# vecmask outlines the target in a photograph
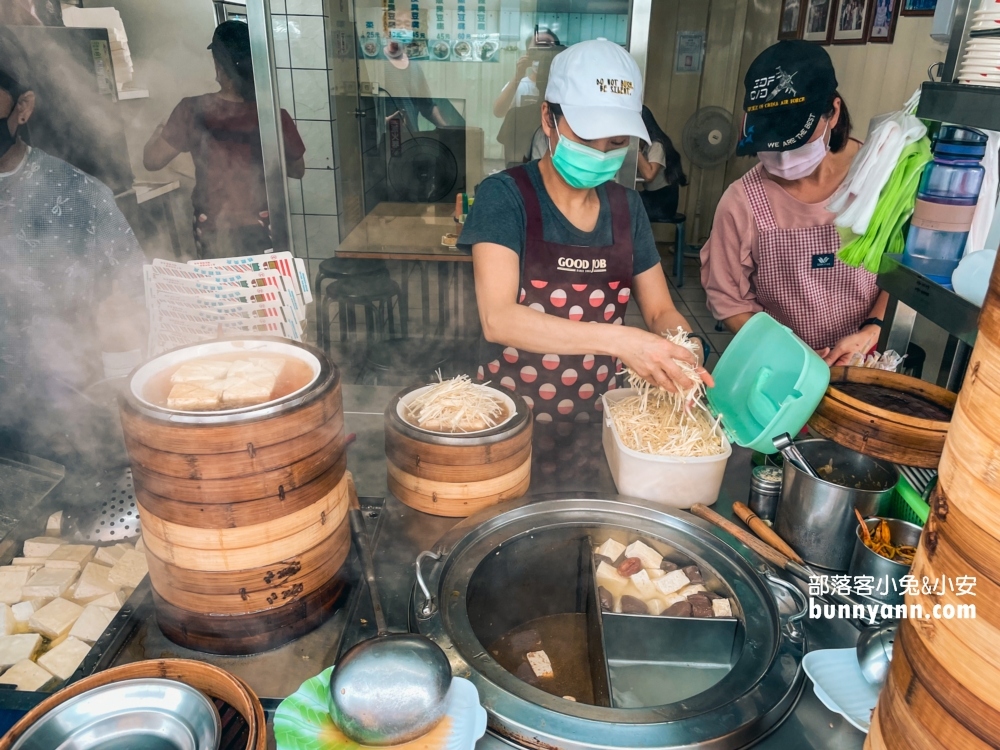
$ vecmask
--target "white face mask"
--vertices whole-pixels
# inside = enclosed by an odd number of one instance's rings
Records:
[[[795,149],[782,152],[758,152],[758,158],[770,175],[786,180],[797,180],[810,175],[815,171],[826,156],[829,149],[826,136],[826,125],[822,136]]]

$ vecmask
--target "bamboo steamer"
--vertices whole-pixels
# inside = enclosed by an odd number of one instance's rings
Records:
[[[337,606],[344,584],[338,574],[346,558],[349,544],[346,454],[339,372],[318,349],[279,339],[238,339],[215,341],[169,352],[134,371],[121,407],[123,429],[132,467],[158,623],[166,636],[184,647],[224,654],[247,654],[280,646],[320,625]],[[306,362],[313,379],[284,398],[263,405],[215,413],[180,412],[153,405],[145,394],[163,371],[187,360],[232,354],[241,357],[274,352]]]
[[[159,659],[142,661],[108,669],[80,680],[50,696],[26,713],[0,740],[0,750],[10,750],[26,731],[45,714],[67,701],[92,689],[123,680],[146,678],[160,678],[176,680],[202,691],[214,701],[219,709],[226,735],[230,740],[221,750],[266,750],[267,744],[266,719],[260,700],[249,686],[239,678],[218,667],[203,662],[177,659]]]
[[[1000,524],[996,517],[1000,501],[1000,266],[996,266],[980,319],[980,332],[941,457],[938,485],[932,497],[931,512],[914,561],[914,576],[955,581],[960,576],[976,577],[975,596],[959,596],[949,590],[906,596],[907,605],[921,604],[925,612],[936,604],[975,604],[976,619],[932,619],[906,619],[900,623],[888,680],[880,698],[866,744],[868,750],[899,750],[913,748],[945,748],[949,750],[976,750],[1000,747],[1000,646]]]
[[[385,440],[389,490],[403,503],[424,513],[449,517],[466,517],[486,507],[520,497],[527,491],[530,483],[533,424],[530,409],[518,394],[499,389],[493,389],[509,400],[513,408],[509,418],[495,428],[468,434],[435,433],[414,426],[403,418],[403,405],[414,392],[426,386],[415,386],[398,393],[385,410]]]
[[[831,371],[831,381],[828,390],[809,423],[814,430],[825,437],[858,452],[904,465],[937,468],[950,422],[913,416],[873,405],[847,393],[837,386],[863,389],[886,388],[910,398],[928,401],[950,412],[955,408],[955,394],[935,385],[897,373],[863,367],[833,367]]]

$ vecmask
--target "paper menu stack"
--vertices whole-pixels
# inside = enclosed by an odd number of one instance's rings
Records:
[[[307,305],[312,299],[304,263],[287,252],[255,256],[195,261],[186,264],[158,259],[144,267],[146,302],[149,315],[149,352],[152,356],[174,348],[224,336],[269,335],[302,341]]]

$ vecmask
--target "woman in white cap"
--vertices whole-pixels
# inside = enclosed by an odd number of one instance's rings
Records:
[[[701,251],[701,275],[710,311],[734,333],[753,315],[763,310],[791,329],[831,365],[846,364],[854,353],[868,353],[877,343],[888,296],[878,290],[875,275],[862,268],[850,268],[836,257],[842,243],[826,203],[843,181],[861,144],[850,138],[850,116],[837,88],[837,80],[829,55],[820,46],[804,41],[782,41],[759,54],[745,74],[744,124],[737,154],[758,156],[761,163],[728,188],[717,207],[711,236]]]
[[[601,408],[600,395],[614,387],[622,364],[638,375],[671,391],[691,385],[675,360],[693,361],[690,352],[661,338],[661,333],[689,327],[671,300],[647,216],[638,193],[612,181],[623,163],[631,137],[650,140],[642,119],[642,81],[637,65],[623,48],[602,39],[575,44],[553,59],[542,110],[542,126],[550,152],[542,159],[487,178],[478,188],[473,208],[465,224],[458,245],[472,249],[477,299],[484,337],[479,376],[521,393],[533,408],[537,421],[587,420]],[[623,325],[626,308],[633,292],[649,331]]]

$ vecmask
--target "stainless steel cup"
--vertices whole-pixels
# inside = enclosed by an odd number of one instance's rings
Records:
[[[848,571],[849,577],[870,576],[875,580],[870,598],[891,605],[903,604],[904,593],[899,580],[910,571],[911,566],[885,558],[869,549],[862,540],[860,524],[855,523],[855,546]],[[917,546],[922,529],[917,525],[896,519],[885,519],[889,527],[891,541],[895,546],[904,545]],[[869,530],[873,533],[880,519],[865,519]],[[880,581],[885,593],[878,591]]]
[[[865,517],[878,515],[882,503],[888,501],[899,477],[897,470],[891,463],[866,456],[825,439],[810,439],[796,443],[804,457],[819,475],[819,479],[813,478],[786,461],[783,468],[783,487],[774,522],[774,530],[809,564],[838,572],[847,571],[854,550],[855,532],[858,524],[854,511],[855,507]]]

